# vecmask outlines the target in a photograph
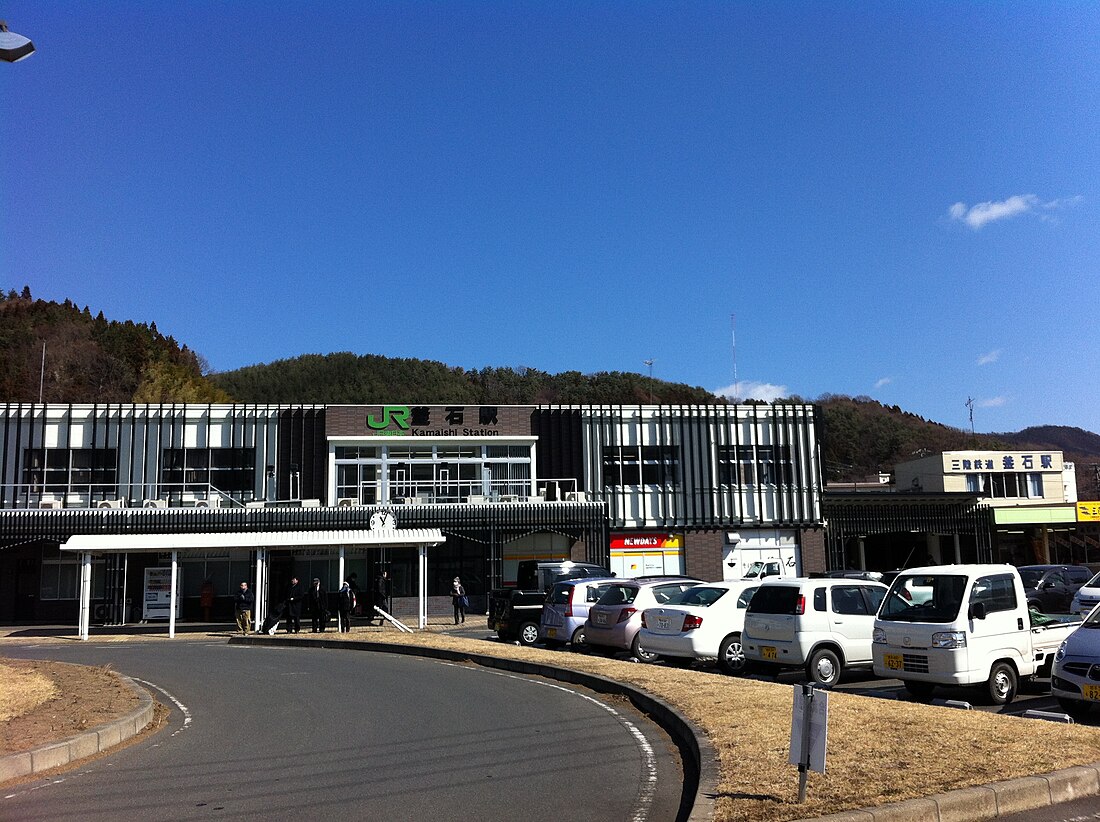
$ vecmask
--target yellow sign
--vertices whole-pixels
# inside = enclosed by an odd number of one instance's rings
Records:
[[[1079,501],[1077,504],[1077,521],[1100,521],[1100,501]]]

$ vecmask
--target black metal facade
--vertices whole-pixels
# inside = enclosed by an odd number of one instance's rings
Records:
[[[846,542],[853,537],[915,532],[942,535],[959,534],[973,539],[980,562],[993,562],[990,508],[971,494],[926,494],[851,492],[832,492],[823,494],[822,503],[827,522],[828,560],[830,569],[844,568]]]

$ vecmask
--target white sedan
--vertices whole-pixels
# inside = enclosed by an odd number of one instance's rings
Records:
[[[654,652],[669,661],[685,663],[695,659],[717,659],[719,666],[728,673],[739,674],[745,669],[745,658],[740,644],[746,607],[760,584],[758,579],[699,584],[688,589],[668,603],[643,610],[639,644],[648,652]]]

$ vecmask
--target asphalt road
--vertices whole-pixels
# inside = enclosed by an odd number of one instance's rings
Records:
[[[558,684],[465,665],[388,654],[337,650],[232,646],[220,641],[178,640],[128,643],[3,644],[0,654],[110,666],[155,688],[160,701],[172,706],[171,726],[143,742],[81,766],[54,779],[37,780],[1,792],[0,820],[294,819],[443,820],[474,818],[489,820],[669,820],[675,818],[683,782],[678,757],[666,735],[631,709]]]

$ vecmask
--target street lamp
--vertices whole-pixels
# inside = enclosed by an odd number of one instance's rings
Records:
[[[8,30],[7,24],[0,20],[0,60],[8,62],[17,62],[31,55],[35,50],[33,43],[27,38]]]

